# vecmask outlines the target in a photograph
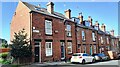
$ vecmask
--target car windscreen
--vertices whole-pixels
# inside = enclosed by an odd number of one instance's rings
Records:
[[[102,54],[98,54],[98,56],[102,56],[102,57],[106,55]]]
[[[81,56],[81,54],[73,54],[73,56]]]

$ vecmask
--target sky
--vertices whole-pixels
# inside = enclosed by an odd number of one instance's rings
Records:
[[[67,9],[71,9],[72,13],[71,11],[72,15],[70,16],[74,17],[78,17],[78,16],[81,11],[84,17],[84,20],[87,20],[89,15],[90,16],[93,18],[93,23],[94,25],[95,21],[98,21],[100,24],[100,26],[103,22],[106,26],[106,30],[109,31],[112,29],[116,30],[115,31],[115,35],[118,35],[118,2],[54,2],[54,9],[56,12],[60,12],[60,13],[64,14],[64,11]],[[12,18],[13,15],[17,6],[18,2],[3,2],[1,3],[0,4],[1,11],[0,14],[1,15],[0,18],[1,18],[0,23],[0,38],[6,39],[9,43],[10,39],[10,25]],[[40,4],[42,8],[43,7],[46,8],[46,6],[47,2],[28,2],[28,3],[36,5]]]

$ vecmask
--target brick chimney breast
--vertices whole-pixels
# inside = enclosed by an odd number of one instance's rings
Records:
[[[78,14],[80,15],[78,17],[80,20],[80,24],[83,24],[83,19],[82,12]]]
[[[66,10],[65,11],[65,15],[69,20],[71,17],[71,11],[72,10],[68,9]]]
[[[111,30],[110,33],[113,37],[114,35],[114,30]]]
[[[47,5],[47,11],[52,14],[54,13],[54,3],[52,2],[48,2]]]
[[[104,33],[106,31],[106,27],[105,24],[102,24],[101,29]]]
[[[99,27],[99,25],[98,21],[95,21],[95,26]]]
[[[92,20],[91,16],[88,16],[88,21],[90,22],[90,26],[92,26]]]

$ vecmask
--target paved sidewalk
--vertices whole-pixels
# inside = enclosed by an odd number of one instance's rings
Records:
[[[60,65],[69,64],[71,62],[60,61],[58,62],[48,62],[38,63],[34,63],[30,65],[42,65],[40,66],[49,65]]]

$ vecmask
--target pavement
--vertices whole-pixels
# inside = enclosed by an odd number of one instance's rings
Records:
[[[102,67],[100,66],[104,67],[120,67],[120,66],[119,63],[120,65],[120,60],[111,60],[109,61],[100,62],[92,63],[93,64],[89,63],[84,65],[82,64],[73,64],[69,62],[62,61],[56,62],[50,62],[38,63],[34,63],[30,65],[24,65],[19,67]],[[11,66],[7,66],[5,67],[9,67]],[[3,67],[4,67],[4,66],[3,65]],[[118,65],[119,65],[119,66],[118,66]]]
[[[43,65],[41,66],[48,65],[61,65],[70,64],[70,62],[60,61],[58,62],[50,62],[38,63],[34,63],[31,65]]]

